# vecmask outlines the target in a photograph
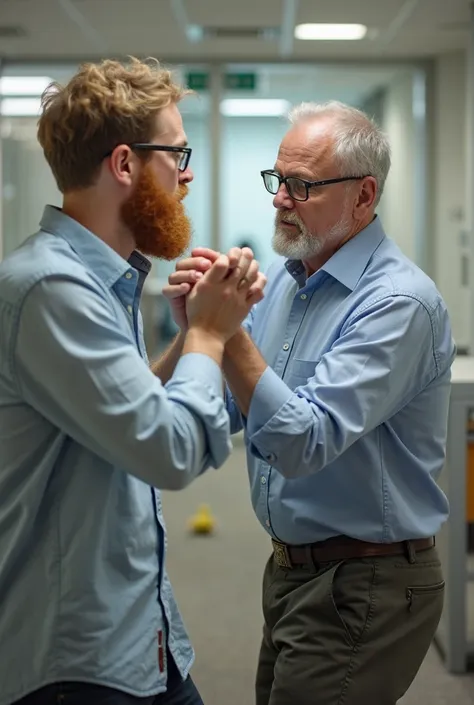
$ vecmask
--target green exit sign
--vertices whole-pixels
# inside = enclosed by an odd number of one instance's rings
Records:
[[[227,73],[225,76],[225,80],[224,85],[227,90],[245,90],[254,91],[256,87],[256,74],[252,72],[248,72],[244,73]]]
[[[226,73],[224,77],[223,86],[227,90],[236,90],[255,91],[257,82],[256,74],[252,72],[241,72],[239,73]],[[186,84],[189,89],[197,91],[205,91],[210,89],[210,78],[208,73],[195,71],[186,73]]]
[[[205,72],[188,72],[186,78],[186,84],[189,89],[198,91],[201,90],[209,90],[209,74]]]

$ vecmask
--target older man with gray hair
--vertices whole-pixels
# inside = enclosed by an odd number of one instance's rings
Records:
[[[429,647],[442,613],[444,581],[433,538],[448,515],[447,499],[435,482],[444,464],[451,365],[455,352],[447,310],[433,282],[389,240],[375,211],[390,167],[390,148],[386,137],[366,115],[351,107],[335,102],[321,105],[306,103],[294,109],[274,167],[261,172],[265,186],[274,197],[276,220],[273,246],[281,258],[269,268],[266,298],[256,306],[241,330],[226,345],[224,369],[227,381],[227,404],[235,433],[244,427],[253,504],[258,518],[272,539],[273,551],[265,570],[263,590],[264,629],[257,676],[256,705],[394,705],[411,684]],[[218,253],[200,248],[179,263],[166,290],[181,329],[186,330],[181,287],[189,287],[193,271],[208,268]]]

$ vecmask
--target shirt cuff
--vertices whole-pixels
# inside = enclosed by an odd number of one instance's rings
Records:
[[[247,421],[247,435],[252,444],[256,442],[258,437],[265,428],[278,413],[278,412],[292,397],[293,393],[286,384],[269,366],[265,371],[260,378],[255,388],[250,405]],[[271,452],[263,454],[258,453],[262,457],[271,462]]]
[[[187,353],[181,356],[175,368],[175,370],[169,382],[176,381],[181,377],[195,380],[211,389],[214,394],[219,397],[223,398],[223,384],[222,371],[218,364],[210,357],[202,353]]]
[[[201,467],[201,472],[211,466],[215,468],[221,467],[228,457],[232,449],[230,439],[229,416],[225,408],[223,393],[223,382],[221,369],[217,363],[207,355],[199,353],[187,353],[181,357],[177,364],[173,375],[165,386],[169,395],[172,400],[185,407],[200,421],[206,438],[207,452]]]

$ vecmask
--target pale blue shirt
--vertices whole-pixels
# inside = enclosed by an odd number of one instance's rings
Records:
[[[271,536],[289,544],[304,544],[343,534],[370,542],[392,542],[435,535],[447,517],[449,503],[436,482],[444,463],[450,383],[450,367],[456,352],[446,307],[433,282],[385,235],[378,217],[369,226],[335,253],[320,270],[307,279],[301,262],[279,260],[270,268],[265,297],[255,308],[245,325],[269,365],[256,386],[249,410],[245,433],[253,505],[258,518]],[[227,396],[233,433],[243,427],[230,392]]]
[[[166,690],[166,644],[183,676],[187,675],[194,657],[165,569],[166,537],[159,489],[180,489],[210,466],[220,467],[230,453],[229,420],[222,397],[222,379],[219,367],[207,355],[191,354],[182,357],[171,380],[164,387],[148,368],[138,303],[150,262],[135,252],[128,263],[94,235],[55,208],[46,207],[40,231],[0,264],[0,633],[0,705],[7,705],[44,685],[61,681],[85,681],[119,689],[137,696],[157,694]],[[162,640],[165,662],[160,670],[158,640]]]

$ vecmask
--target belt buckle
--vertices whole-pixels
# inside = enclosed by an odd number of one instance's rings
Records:
[[[293,568],[292,564],[291,559],[289,555],[288,549],[286,545],[276,541],[272,540],[274,555],[275,560],[278,565],[283,568]]]

